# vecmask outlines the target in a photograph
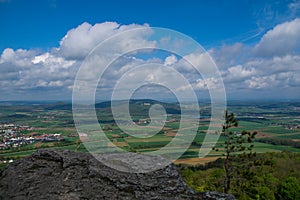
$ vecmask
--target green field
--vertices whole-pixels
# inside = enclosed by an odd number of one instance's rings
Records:
[[[47,143],[37,142],[15,148],[0,150],[0,157],[3,159],[12,158],[16,159],[30,154],[39,148],[50,148],[67,149],[79,151],[86,151],[83,144],[81,142],[73,121],[71,108],[70,104],[59,103],[55,104],[47,104],[35,105],[31,104],[19,105],[0,105],[0,124],[10,123],[32,127],[32,130],[26,131],[22,131],[18,134],[31,135],[53,134],[57,133],[61,134],[62,140],[58,142],[49,142]],[[145,125],[150,121],[148,114],[149,106],[143,106],[143,100],[137,100],[132,102],[130,109],[132,117],[135,122],[144,121],[147,123],[143,123],[137,128],[133,126],[127,126],[128,133],[124,133],[115,123],[109,108],[109,104],[105,102],[96,105],[96,110],[98,118],[99,124],[81,124],[80,131],[87,134],[86,140],[95,142],[99,139],[99,125],[104,132],[107,138],[117,146],[127,151],[132,151],[141,153],[155,151],[169,144],[176,136],[178,140],[185,140],[188,133],[189,128],[195,127],[194,119],[181,124],[184,128],[180,135],[177,133],[180,126],[180,110],[177,104],[163,103],[166,109],[170,113],[167,117],[164,127],[153,136],[149,138],[137,138],[130,136],[130,132],[145,132],[150,128]],[[260,142],[254,142],[254,150],[258,153],[286,151],[295,152],[300,152],[296,143],[300,142],[300,130],[299,126],[300,118],[300,103],[296,102],[289,103],[285,102],[275,103],[269,104],[265,102],[261,103],[255,102],[233,102],[228,105],[229,112],[234,112],[239,122],[239,127],[231,129],[235,132],[240,132],[244,130],[258,132],[258,139],[264,138],[282,140],[285,145],[275,145],[270,143]],[[207,133],[209,121],[205,120],[201,120],[198,125],[198,130],[196,135],[188,150],[181,157],[182,159],[189,158],[197,158],[201,146]],[[222,156],[222,147],[225,138],[221,136],[217,142],[216,147],[220,148],[220,152],[211,151],[207,156],[212,157],[217,157]],[[203,110],[201,112],[202,116],[210,115],[209,104],[202,103]],[[181,151],[180,147],[174,148],[174,153]],[[151,104],[160,103],[158,102],[146,101]],[[2,140],[4,136],[0,135]],[[290,146],[288,142],[292,142]]]

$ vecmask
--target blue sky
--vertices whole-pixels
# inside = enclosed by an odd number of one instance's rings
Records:
[[[92,24],[108,21],[112,21],[122,24],[130,24],[135,23],[140,24],[149,23],[151,26],[169,28],[182,32],[192,37],[205,47],[210,47],[213,45],[219,45],[223,42],[233,42],[246,40],[259,33],[262,34],[273,26],[285,21],[293,18],[298,15],[290,13],[288,6],[290,1],[279,1],[275,4],[273,0],[265,1],[246,1],[240,0],[224,1],[201,1],[197,0],[179,1],[172,1],[150,0],[140,1],[136,0],[126,1],[121,0],[103,1],[73,1],[37,0],[33,1],[17,0],[2,0],[0,8],[0,22],[2,28],[0,42],[0,51],[8,47],[15,48],[41,48],[45,49],[57,46],[60,39],[65,35],[68,30],[75,27],[84,22],[88,22]]]
[[[211,55],[220,69],[224,82],[228,98],[235,99],[242,98],[299,99],[300,78],[300,19],[300,1],[296,0],[282,1],[269,0],[265,1],[222,0],[218,1],[200,1],[196,0],[178,1],[147,0],[143,1],[134,0],[130,1],[81,1],[39,0],[32,1],[18,0],[0,0],[0,24],[1,28],[0,37],[0,69],[1,75],[0,82],[2,93],[0,100],[58,99],[70,100],[72,92],[71,87],[82,58],[77,54],[70,57],[77,47],[62,39],[74,30],[74,37],[76,42],[76,34],[81,34],[81,29],[94,27],[104,32],[114,28],[106,25],[96,27],[95,24],[102,24],[106,22],[115,22],[120,26],[128,26],[134,24],[139,27],[145,24],[154,27],[162,27],[172,29],[183,33],[191,37],[201,44]],[[43,62],[37,62],[37,58],[44,58]]]

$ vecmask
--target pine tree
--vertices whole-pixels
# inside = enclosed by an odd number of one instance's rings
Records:
[[[247,157],[249,158],[254,155],[253,149],[254,145],[252,143],[255,138],[256,132],[251,133],[246,131],[238,132],[234,132],[229,129],[238,126],[238,122],[233,113],[229,114],[227,110],[225,112],[225,121],[222,130],[222,134],[225,138],[224,147],[224,160],[223,165],[225,173],[224,182],[224,193],[228,193],[231,187],[232,180],[237,173],[242,168],[241,165],[237,166],[237,163],[239,163],[239,160],[242,161]],[[238,152],[243,153],[238,156],[235,154]],[[243,166],[243,171],[248,171],[244,168],[248,166]],[[213,148],[217,151],[220,149]],[[236,168],[239,167],[240,169]]]

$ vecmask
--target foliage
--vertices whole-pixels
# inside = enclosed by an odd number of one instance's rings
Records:
[[[258,154],[254,157],[245,160],[245,165],[251,165],[251,166],[247,173],[241,174],[238,179],[234,179],[229,192],[233,194],[238,200],[261,199],[259,200],[288,199],[286,198],[279,198],[284,194],[286,197],[298,194],[295,192],[300,190],[299,185],[300,177],[300,173],[299,169],[300,165],[300,153],[282,152],[280,153],[270,153]],[[203,165],[193,166],[180,166],[180,172],[183,178],[189,186],[197,191],[216,191],[223,192],[223,177],[226,175],[223,167],[224,158]],[[288,177],[293,177],[294,180],[290,180]],[[300,199],[297,195],[295,199]]]
[[[282,200],[293,200],[300,199],[300,185],[298,180],[294,177],[288,177],[284,181],[283,180],[279,186],[277,194],[277,199]]]
[[[181,175],[185,178],[185,182],[193,189],[196,191],[200,192],[211,191],[217,191],[222,192],[223,181],[223,177],[224,173],[223,174],[223,169],[217,168],[219,169],[209,169],[205,171],[200,170],[194,171],[192,169],[188,168],[183,168],[185,169],[181,170]]]
[[[249,165],[245,165],[245,160],[256,154],[252,152],[254,146],[252,143],[254,139],[257,132],[248,132],[244,130],[241,132],[236,132],[230,131],[230,128],[238,126],[238,122],[233,113],[229,114],[228,115],[228,111],[225,111],[225,122],[223,126],[222,134],[227,138],[225,138],[224,147],[225,151],[223,156],[225,157],[223,165],[225,173],[224,180],[224,192],[228,194],[233,180],[237,184],[243,186],[243,182],[244,180],[240,177],[244,177],[248,178],[254,174],[249,170],[251,166]],[[237,156],[234,154],[237,152],[243,153]],[[219,148],[214,150],[219,151]]]

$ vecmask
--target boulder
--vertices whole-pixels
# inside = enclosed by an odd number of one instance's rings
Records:
[[[222,199],[227,200],[236,199],[231,195],[223,194],[215,192],[200,193],[196,193],[186,185],[173,164],[168,165],[164,168],[146,173],[133,173],[123,172],[109,167],[100,162],[91,155],[87,153],[81,153],[65,150],[39,150],[30,156],[16,161],[8,165],[1,175],[0,182],[0,199],[70,199],[74,200],[79,199],[155,199],[173,199]],[[149,160],[146,155],[141,155],[135,154],[142,162],[144,158]]]

